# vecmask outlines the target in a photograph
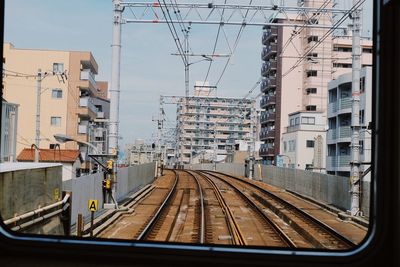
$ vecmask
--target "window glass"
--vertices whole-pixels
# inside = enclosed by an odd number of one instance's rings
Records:
[[[359,3],[363,11],[361,50],[352,49],[352,19],[349,15],[349,5],[320,1],[294,1],[291,7],[272,6],[261,1],[212,1],[191,5],[177,1],[132,3],[128,1],[111,1],[107,4],[83,4],[77,0],[71,0],[70,5],[47,5],[39,1],[6,0],[7,13],[4,49],[3,86],[2,142],[0,161],[7,158],[20,163],[37,161],[32,150],[41,150],[46,162],[59,163],[56,176],[40,183],[43,197],[21,203],[21,209],[7,211],[8,226],[22,233],[78,237],[87,241],[91,236],[103,240],[120,240],[131,243],[138,242],[184,244],[224,247],[241,246],[296,250],[316,250],[349,251],[361,244],[368,231],[367,227],[352,228],[353,224],[374,218],[369,209],[371,174],[362,179],[360,201],[351,201],[352,187],[350,171],[357,145],[353,144],[352,110],[359,110],[360,128],[360,153],[363,165],[372,161],[371,136],[364,128],[372,119],[372,57],[373,42],[367,38],[369,21],[367,0]],[[296,189],[299,197],[317,197],[317,201],[341,210],[324,222],[353,242],[339,241],[333,235],[313,227],[303,228],[310,223],[286,212],[289,208],[271,202],[261,190],[230,177],[220,178],[192,173],[200,182],[185,172],[200,169],[234,174],[246,181],[270,185],[273,192],[283,192],[287,189]],[[361,51],[360,100],[358,109],[352,107],[352,51]],[[339,220],[356,202],[360,204],[358,213],[353,216],[362,218],[348,223]],[[172,206],[158,217],[154,215],[170,192]],[[311,216],[322,216],[313,211],[325,212],[318,204],[303,208]],[[36,194],[18,195],[14,192],[8,192],[12,204]],[[26,220],[27,213],[55,204],[59,205]],[[92,30],[87,34],[90,27],[97,29],[113,29],[121,34],[121,43],[109,32]],[[153,217],[159,220],[152,233],[142,234]],[[261,218],[272,214],[277,227],[268,228],[268,223]],[[112,213],[122,216],[106,225],[102,219]],[[267,65],[273,68],[266,77],[261,77],[260,69]],[[251,208],[246,197],[258,204],[261,214]],[[81,80],[82,70],[90,70],[91,79]],[[41,220],[41,227],[20,229]],[[346,18],[336,26],[333,20],[344,14]],[[92,214],[95,221],[94,232],[89,231]],[[119,18],[123,18],[123,31],[117,30]],[[309,191],[317,187],[329,196]],[[23,16],[15,16],[22,5],[24,9]],[[60,203],[68,192],[72,193],[69,200]],[[198,193],[204,192],[204,203]],[[360,174],[365,170],[370,166],[362,166]],[[159,27],[167,21],[169,27]],[[44,75],[36,75],[39,68]],[[274,51],[267,50],[273,44]],[[235,194],[244,191],[245,196]],[[22,23],[21,18],[31,23]]]
[[[64,97],[62,95],[62,90],[60,89],[52,89],[52,98],[60,98]]]
[[[51,117],[51,126],[61,126],[61,117]]]

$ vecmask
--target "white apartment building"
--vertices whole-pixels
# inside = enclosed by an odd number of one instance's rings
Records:
[[[331,81],[328,85],[329,92],[328,105],[328,119],[327,146],[327,162],[326,167],[327,173],[342,176],[350,177],[351,143],[351,138],[352,134],[351,125],[352,99],[352,73],[341,74],[336,80]],[[367,163],[371,161],[371,131],[366,128],[372,120],[372,67],[365,67],[361,69],[360,82],[360,125],[363,129],[360,132],[360,162]],[[362,164],[359,171],[364,172],[370,165],[368,164]]]
[[[237,140],[246,140],[250,143],[254,140],[257,116],[256,117],[255,100],[239,98],[217,97],[207,83],[197,82],[194,89],[194,96],[187,97],[182,97],[177,104],[178,142],[179,146],[176,152],[178,161],[184,164],[204,162],[225,162],[228,156],[233,154]]]
[[[287,126],[285,131],[282,135],[282,153],[277,156],[276,166],[318,171],[319,172],[325,172],[325,160],[326,150],[325,146],[326,140],[326,120],[322,112],[310,111],[302,111],[289,114],[289,126]]]

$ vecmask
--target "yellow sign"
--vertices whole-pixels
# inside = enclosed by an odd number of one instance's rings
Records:
[[[54,191],[54,199],[55,201],[59,201],[60,199],[59,188],[55,188]]]
[[[90,199],[89,202],[88,207],[89,211],[95,212],[96,210],[97,212],[98,206],[98,202],[99,201],[95,200]]]

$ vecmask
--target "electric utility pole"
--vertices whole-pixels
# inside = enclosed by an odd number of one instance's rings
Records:
[[[109,134],[109,144],[108,153],[117,156],[118,154],[118,140],[119,110],[120,88],[120,71],[121,49],[121,37],[122,13],[124,8],[121,4],[121,0],[113,0],[114,8],[113,27],[112,52],[112,64],[110,88],[110,111]]]
[[[361,12],[357,7],[351,15],[353,23],[352,36],[352,116],[351,127],[352,131],[351,148],[351,163],[350,161],[351,169],[350,175],[351,189],[351,215],[355,216],[359,215],[360,209],[359,205],[360,201],[360,173],[359,166],[360,168],[359,153],[359,139],[360,123],[359,119],[360,105],[360,71],[361,65],[360,58],[361,54],[360,37],[360,27],[361,29],[360,18]],[[353,0],[353,5],[357,5],[357,0]]]
[[[36,76],[37,82],[37,94],[36,113],[36,130],[35,145],[35,149],[34,162],[39,162],[39,155],[40,135],[40,116],[41,96],[41,88],[42,76],[41,69],[38,69],[37,78]]]

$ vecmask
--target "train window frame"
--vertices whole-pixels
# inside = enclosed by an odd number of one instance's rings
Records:
[[[396,63],[400,59],[397,46],[400,42],[399,36],[395,36],[396,23],[400,26],[400,6],[398,1],[391,0],[374,1],[374,45],[373,52],[374,68],[373,72],[374,94],[373,117],[374,124],[371,129],[375,132],[372,145],[374,149],[372,174],[374,178],[371,184],[373,193],[371,199],[371,210],[373,215],[366,239],[354,249],[342,252],[323,250],[291,250],[264,248],[247,248],[220,246],[186,245],[167,243],[143,243],[72,238],[68,237],[46,236],[23,234],[9,231],[1,220],[0,225],[0,263],[33,263],[43,266],[69,266],[73,263],[77,266],[87,266],[79,260],[84,258],[90,260],[90,264],[106,265],[110,264],[114,266],[125,265],[130,262],[137,264],[152,266],[187,263],[218,264],[227,264],[251,266],[264,265],[295,266],[308,266],[313,263],[322,266],[331,266],[336,263],[345,266],[368,266],[379,263],[383,260],[399,263],[400,256],[395,254],[400,248],[399,229],[392,227],[400,223],[400,215],[392,213],[399,205],[399,183],[396,179],[399,173],[398,161],[400,148],[399,140],[393,139],[399,132],[398,114],[399,108],[395,101],[400,99],[395,89],[400,83],[399,67]],[[4,24],[4,0],[0,5]],[[391,142],[396,149],[386,149]],[[389,118],[384,114],[394,114]],[[376,177],[386,177],[386,179],[376,179]],[[5,39],[2,34],[2,44]]]

